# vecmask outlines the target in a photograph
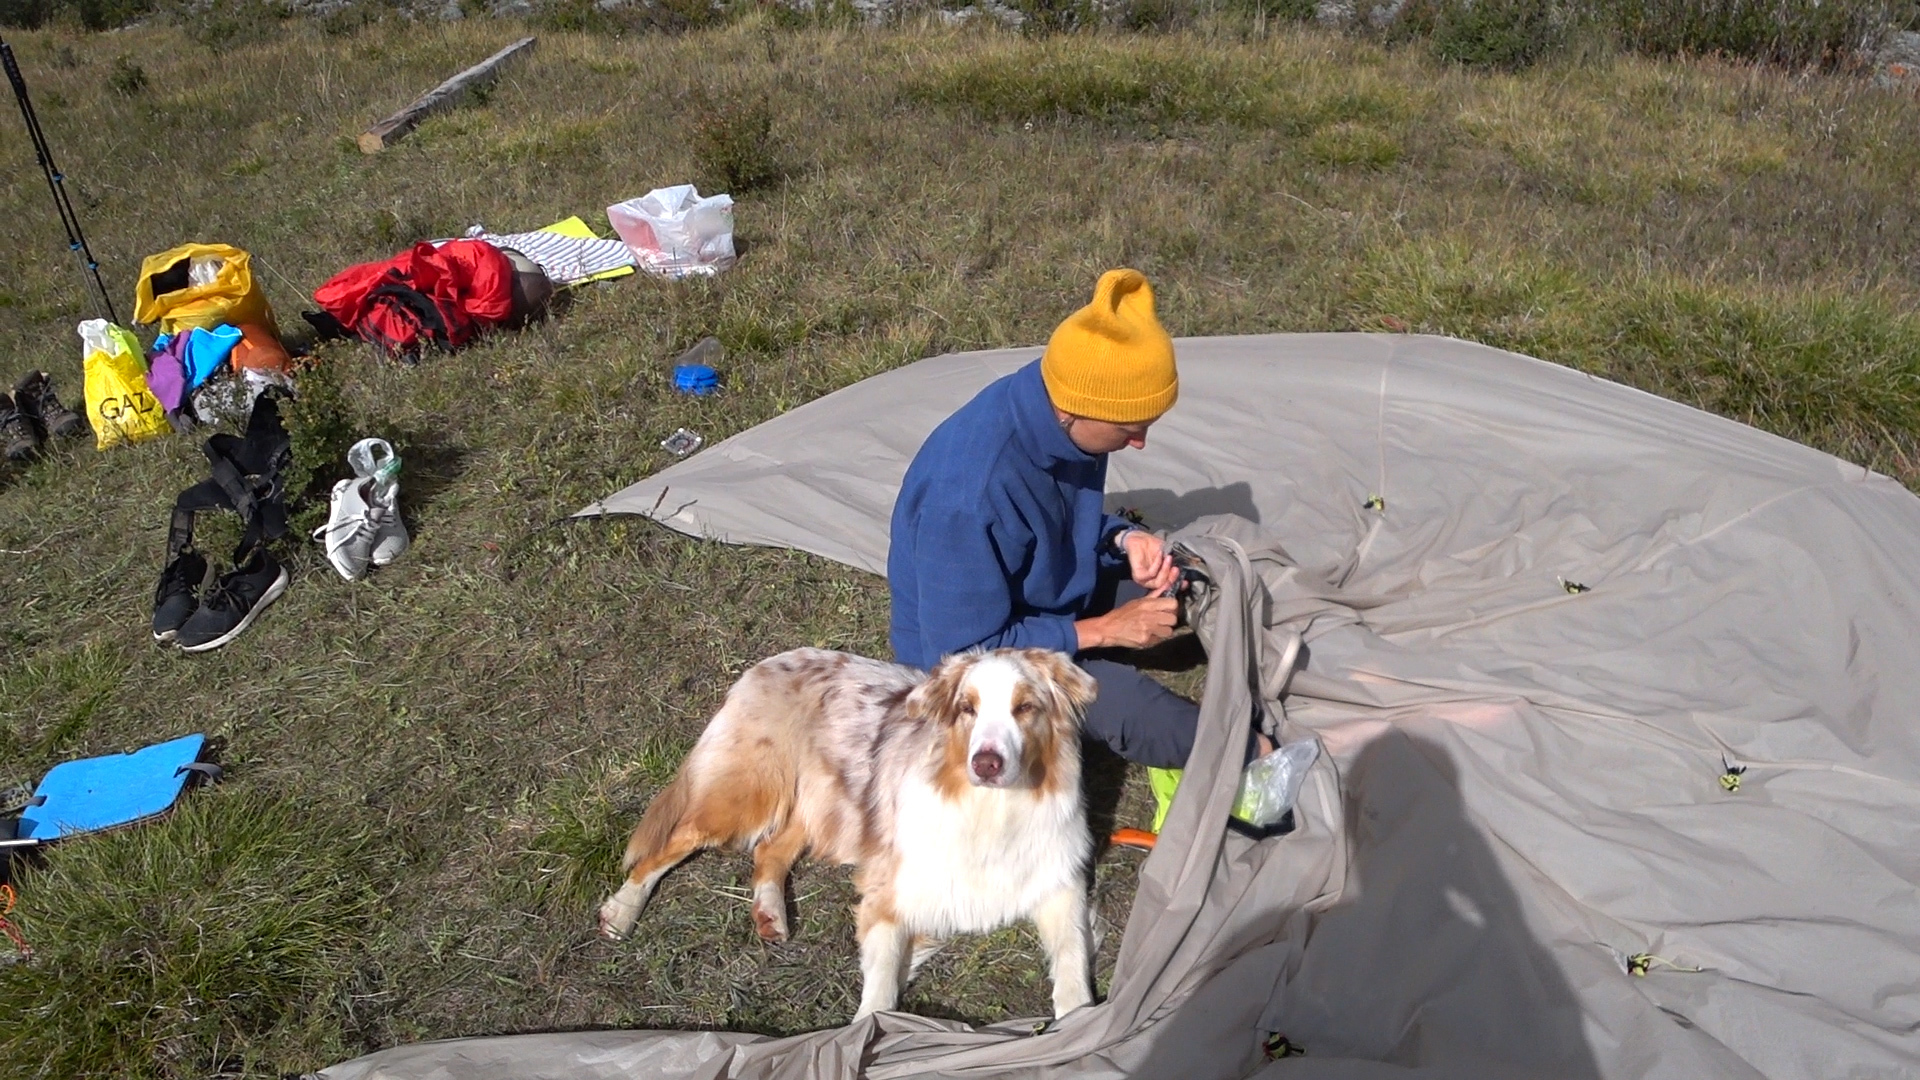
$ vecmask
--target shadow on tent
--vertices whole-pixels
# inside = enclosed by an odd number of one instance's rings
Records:
[[[1276,1061],[1258,1075],[1276,1080],[1320,1077],[1344,1080],[1417,1080],[1552,1077],[1556,1080],[1599,1080],[1599,1070],[1583,1031],[1581,1006],[1560,968],[1529,932],[1519,901],[1480,829],[1469,819],[1447,751],[1432,742],[1391,729],[1363,750],[1342,779],[1352,861],[1346,896],[1306,924],[1304,944],[1293,941],[1263,1024],[1306,1053]],[[1223,1035],[1201,994],[1170,1020],[1138,1076],[1186,1075],[1186,1055]]]
[[[1241,481],[1219,487],[1201,488],[1177,493],[1169,489],[1142,489],[1107,493],[1105,501],[1108,508],[1123,507],[1138,511],[1151,529],[1163,532],[1176,531],[1204,518],[1226,513],[1259,524],[1262,516],[1254,503],[1250,482]]]

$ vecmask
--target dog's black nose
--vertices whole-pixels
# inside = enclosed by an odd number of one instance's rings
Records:
[[[984,781],[990,781],[998,777],[1004,769],[1004,760],[999,752],[988,749],[982,749],[974,754],[971,759],[971,768],[977,778]]]

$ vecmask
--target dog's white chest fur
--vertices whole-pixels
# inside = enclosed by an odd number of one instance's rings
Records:
[[[1077,792],[1038,796],[1033,791],[969,788],[951,802],[924,784],[907,784],[900,793],[897,814],[898,871],[894,883],[894,910],[917,932],[935,937],[989,931],[1029,916],[1044,899],[1064,888],[1076,888],[1091,844]]]

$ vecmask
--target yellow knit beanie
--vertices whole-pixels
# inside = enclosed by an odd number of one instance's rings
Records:
[[[1152,290],[1143,274],[1133,269],[1114,269],[1103,274],[1096,287],[1093,302],[1069,317],[1054,331],[1041,361],[1041,374],[1053,405],[1076,416],[1122,424],[1154,421],[1172,407],[1177,397],[1178,385],[1172,341],[1155,316]]]

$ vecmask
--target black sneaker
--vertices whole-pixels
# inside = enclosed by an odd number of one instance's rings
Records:
[[[18,461],[29,460],[37,454],[41,441],[38,430],[31,419],[20,410],[12,398],[0,393],[0,442],[4,442],[4,453],[9,460]]]
[[[207,561],[199,553],[189,550],[181,553],[163,569],[155,595],[152,629],[155,642],[174,642],[179,631],[194,613],[198,605],[198,594],[207,572]]]
[[[22,377],[16,386],[13,395],[16,406],[20,412],[36,425],[44,436],[65,438],[83,434],[85,427],[82,417],[63,404],[54,392],[50,374],[43,371],[33,371]]]
[[[242,633],[261,612],[284,592],[289,580],[287,571],[263,551],[257,551],[247,563],[223,575],[203,595],[199,607],[177,632],[175,643],[185,652],[207,651],[224,645]]]

